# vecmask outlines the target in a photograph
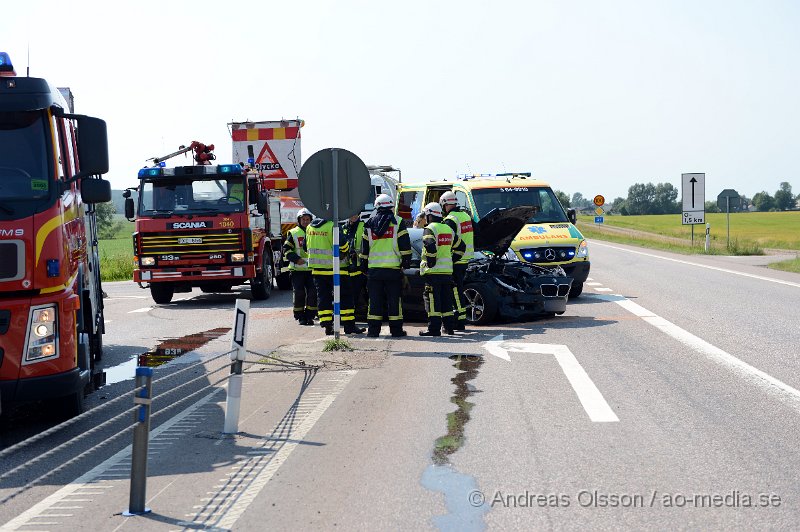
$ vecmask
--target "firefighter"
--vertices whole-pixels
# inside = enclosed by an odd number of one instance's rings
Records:
[[[362,268],[367,270],[369,302],[367,319],[368,323],[368,337],[379,337],[385,309],[388,313],[390,333],[392,337],[401,337],[407,334],[403,329],[403,322],[401,298],[403,281],[402,269],[409,268],[411,259],[411,244],[403,219],[393,213],[394,202],[388,194],[381,194],[376,198],[374,211],[365,225],[361,247]]]
[[[301,208],[297,214],[297,226],[289,231],[283,246],[283,255],[288,262],[288,266],[293,292],[293,310],[294,318],[302,325],[314,325],[313,319],[317,311],[316,303],[317,299],[316,290],[308,260],[308,256],[306,248],[306,229],[313,219],[312,213],[307,208]]]
[[[317,291],[318,313],[321,325],[327,335],[333,335],[333,233],[334,227],[333,222],[317,218],[313,220],[307,229],[306,245],[313,278]],[[355,318],[346,259],[340,258],[340,272],[341,320],[345,334],[362,334],[365,330],[356,326]],[[346,257],[349,251],[349,245],[346,240],[340,247],[341,256]]]
[[[424,295],[425,307],[428,314],[428,330],[418,332],[420,336],[441,336],[442,327],[447,334],[453,334],[452,289],[453,263],[459,260],[463,255],[465,246],[449,226],[442,221],[443,213],[440,203],[433,202],[426,205],[424,211],[428,224],[423,231],[423,250],[421,259],[420,272],[425,282]]]
[[[440,197],[439,202],[442,207],[445,216],[444,221],[453,231],[458,238],[464,243],[465,247],[463,256],[453,264],[453,295],[455,319],[455,330],[465,331],[466,317],[464,290],[464,280],[468,264],[474,255],[474,236],[472,222],[472,217],[459,206],[455,193],[451,191],[447,191]]]
[[[361,243],[364,231],[364,222],[360,220],[360,213],[350,217],[344,227],[343,233],[350,249],[348,258],[349,264],[349,280],[353,298],[354,309],[357,315],[359,310],[364,308],[361,304],[362,298],[366,285],[366,281],[359,254],[361,249]]]

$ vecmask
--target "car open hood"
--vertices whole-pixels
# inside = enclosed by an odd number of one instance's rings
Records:
[[[474,241],[475,249],[479,251],[487,251],[499,256],[505,254],[514,239],[526,224],[540,208],[532,206],[517,206],[511,208],[499,210],[493,210],[475,224],[475,234]]]

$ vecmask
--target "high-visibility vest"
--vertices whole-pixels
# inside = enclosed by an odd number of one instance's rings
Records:
[[[327,221],[319,227],[314,227],[310,224],[306,229],[306,245],[308,253],[308,263],[311,269],[315,271],[324,271],[333,269],[333,221]]]
[[[305,260],[305,264],[299,265],[294,262],[289,261],[289,271],[309,271],[310,269],[308,258],[308,253],[303,249],[306,236],[305,230],[301,227],[297,226],[290,230],[287,236],[289,239],[293,247],[293,251],[301,258]]]
[[[369,249],[368,262],[369,268],[399,268],[401,264],[401,254],[399,248],[398,241],[401,217],[394,215],[394,221],[382,235],[378,236],[369,228],[365,228],[365,237],[369,243]]]
[[[474,236],[472,220],[471,216],[467,212],[453,210],[446,216],[445,220],[450,219],[454,222],[457,228],[456,235],[464,242],[466,247],[463,255],[461,259],[457,261],[457,264],[467,264],[474,256]]]
[[[454,233],[450,227],[443,223],[439,222],[433,222],[425,228],[432,230],[436,243],[436,264],[432,267],[427,267],[427,251],[425,248],[425,238],[430,238],[427,236],[423,237],[423,250],[421,263],[420,267],[421,271],[421,275],[436,274],[453,274],[452,247],[455,239]]]

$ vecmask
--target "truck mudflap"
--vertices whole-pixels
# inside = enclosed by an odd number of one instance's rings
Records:
[[[217,270],[196,269],[177,269],[174,271],[150,270],[134,269],[134,281],[139,283],[144,282],[161,282],[174,281],[187,282],[230,279],[231,280],[240,280],[243,282],[251,278],[255,277],[256,273],[255,265],[250,264],[239,266],[234,266],[221,268]]]
[[[0,381],[0,397],[2,397],[2,403],[52,399],[73,394],[84,389],[90,381],[91,376],[89,370],[83,370],[75,368],[66,372],[38,377],[33,377],[10,381]]]

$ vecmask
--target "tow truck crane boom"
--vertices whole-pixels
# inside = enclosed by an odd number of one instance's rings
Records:
[[[199,165],[209,165],[211,161],[216,159],[216,156],[212,152],[215,148],[213,144],[206,145],[197,141],[193,141],[187,146],[181,145],[177,151],[171,153],[161,157],[154,157],[147,160],[149,161],[153,161],[154,166],[158,166],[162,162],[175,156],[191,151],[195,151],[194,158],[195,162]]]

